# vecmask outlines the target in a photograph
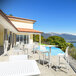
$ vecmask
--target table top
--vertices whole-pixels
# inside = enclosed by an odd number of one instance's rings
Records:
[[[51,47],[57,47],[57,45],[46,45],[44,46]]]
[[[21,61],[9,62],[0,62],[0,76],[21,76],[34,75],[39,75],[40,73],[39,69],[35,60],[25,60]]]

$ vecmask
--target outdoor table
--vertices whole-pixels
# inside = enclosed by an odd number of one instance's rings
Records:
[[[0,62],[0,76],[31,76],[35,75],[35,76],[40,74],[40,71],[35,60],[22,60],[24,61],[20,61],[8,62]]]
[[[57,45],[44,45],[45,47],[49,47],[50,49],[48,53],[48,56],[49,64],[48,64],[50,68],[50,64],[52,64],[51,57],[51,47],[57,47]]]
[[[41,52],[43,55],[43,66],[44,64],[44,56],[47,52],[49,55],[49,52],[47,51],[43,51]]]

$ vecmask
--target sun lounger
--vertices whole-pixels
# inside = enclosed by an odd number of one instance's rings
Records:
[[[36,76],[40,75],[40,73],[39,69],[35,60],[25,60],[23,61],[9,62],[0,62],[0,76]]]

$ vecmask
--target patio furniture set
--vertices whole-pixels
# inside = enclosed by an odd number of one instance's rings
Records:
[[[40,54],[39,48],[38,50],[38,45],[36,44],[30,45],[32,44],[24,44],[26,45],[22,44],[20,45],[18,42],[15,47],[14,45],[13,54],[9,56],[9,61],[7,62],[0,62],[0,76],[35,76],[33,75],[37,76],[40,75],[40,71],[35,60],[28,60],[28,59],[30,55],[29,51],[32,52],[30,51],[32,48],[34,55],[36,51],[38,52],[39,56],[39,64],[40,62],[40,57],[41,59],[39,52]],[[46,57],[46,53],[48,53],[48,62],[49,68],[51,64],[52,66],[52,62],[50,56],[51,58],[51,47],[53,47],[53,45],[42,45],[44,46],[40,45],[40,50],[44,50],[41,52],[43,55],[43,66],[46,58],[45,55]],[[60,57],[64,57],[64,55],[67,61],[67,63],[69,63],[68,58],[68,47],[67,47],[65,55],[60,54],[58,55],[59,59],[59,66],[58,64],[57,68],[61,67],[60,64]],[[19,52],[23,52],[25,54],[23,55],[19,55],[19,53]],[[46,46],[50,48],[50,49],[48,52],[45,47],[46,47]],[[16,51],[16,54],[18,54],[18,55],[16,55],[15,54]],[[6,44],[5,48],[7,46]]]

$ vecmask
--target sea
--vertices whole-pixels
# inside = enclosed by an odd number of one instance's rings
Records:
[[[74,46],[76,49],[76,43],[72,43]]]

